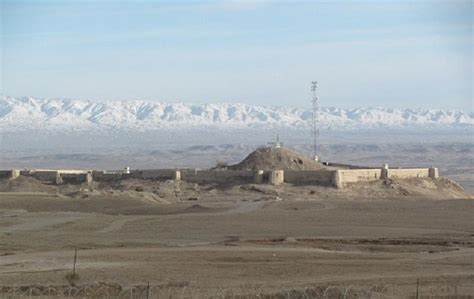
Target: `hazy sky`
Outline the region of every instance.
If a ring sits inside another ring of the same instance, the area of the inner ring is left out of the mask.
[[[252,104],[306,106],[309,102],[310,81],[318,79],[321,105],[346,107],[367,106],[454,108],[473,110],[473,49],[473,5],[471,1],[349,1],[300,1],[223,1],[215,2],[193,1],[13,1],[1,0],[2,94],[16,96],[61,97],[88,99],[137,99],[192,102],[240,102]]]

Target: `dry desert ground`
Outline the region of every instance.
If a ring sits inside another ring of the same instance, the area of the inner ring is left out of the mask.
[[[329,188],[305,186],[199,186],[182,182],[159,182],[132,181],[127,183],[129,188],[86,190],[59,190],[54,186],[39,186],[37,182],[25,179],[16,183],[16,188],[0,193],[0,285],[5,299],[21,294],[71,294],[72,290],[83,297],[105,297],[113,294],[121,298],[148,298],[179,297],[194,298],[248,296],[275,298],[344,298],[358,298],[366,296],[377,298],[415,297],[418,288],[419,295],[448,295],[468,298],[474,294],[474,201],[470,199],[450,199],[395,195],[372,188],[370,192],[362,188],[339,191]],[[77,252],[76,277],[71,276],[75,248]]]

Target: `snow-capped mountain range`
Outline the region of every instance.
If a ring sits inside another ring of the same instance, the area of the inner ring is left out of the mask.
[[[35,129],[54,131],[62,131],[105,130],[109,129],[147,131],[166,129],[189,129],[198,127],[239,128],[258,128],[279,126],[293,128],[306,128],[310,125],[311,110],[303,108],[275,107],[256,106],[243,104],[197,104],[167,103],[148,101],[116,101],[102,102],[81,100],[2,97],[0,101],[0,132],[14,132]],[[474,128],[474,113],[460,110],[365,108],[355,108],[347,109],[323,107],[319,113],[319,119],[322,127],[338,130],[385,128],[414,128],[461,127]]]

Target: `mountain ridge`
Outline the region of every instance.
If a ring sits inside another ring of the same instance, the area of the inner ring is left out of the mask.
[[[107,102],[69,99],[56,99],[25,97],[18,98],[6,96],[0,98],[0,132],[11,132],[35,129],[54,131],[74,130],[85,131],[98,129],[105,130],[109,129],[146,131],[163,129],[219,127],[224,128],[249,128],[272,127],[307,128],[310,124],[311,110],[303,108],[257,106],[257,105],[221,103],[211,104],[198,104],[168,103],[136,100],[130,101],[111,101]],[[321,107],[319,115],[321,128],[337,130],[345,130],[383,128],[415,128],[462,127],[474,128],[474,114],[460,110],[424,109],[400,109],[376,107],[364,108],[349,108]]]

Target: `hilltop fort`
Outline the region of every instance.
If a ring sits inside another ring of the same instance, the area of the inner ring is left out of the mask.
[[[385,165],[378,167],[365,167],[353,165],[330,163],[322,163],[308,158],[291,149],[284,147],[267,146],[258,148],[239,163],[225,167],[205,170],[199,169],[143,169],[131,170],[127,168],[123,170],[76,170],[64,169],[50,170],[40,169],[18,170],[8,170],[0,171],[0,176],[4,180],[0,187],[4,190],[21,190],[28,180],[28,188],[34,185],[36,189],[56,187],[58,192],[65,189],[65,186],[74,186],[79,191],[89,192],[93,190],[114,189],[119,184],[123,190],[123,182],[135,181],[145,185],[149,182],[180,182],[179,189],[186,189],[185,184],[194,184],[198,186],[208,185],[226,187],[252,185],[265,185],[283,188],[313,187],[318,188],[319,192],[337,192],[336,190],[354,191],[354,195],[377,196],[413,195],[420,196],[439,196],[459,198],[471,197],[458,184],[445,178],[440,177],[437,167],[425,168],[396,168]],[[206,188],[202,188],[201,195],[205,193]],[[134,188],[140,190],[144,188]]]

